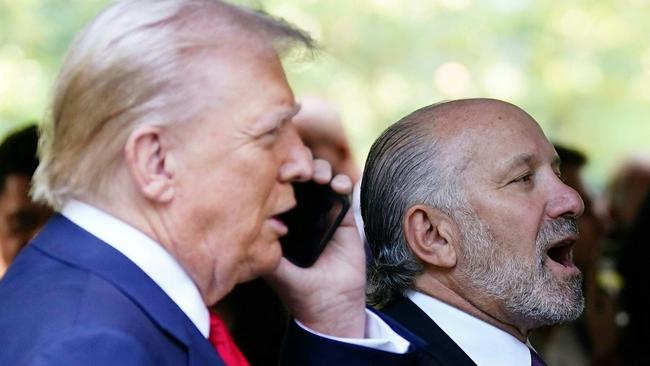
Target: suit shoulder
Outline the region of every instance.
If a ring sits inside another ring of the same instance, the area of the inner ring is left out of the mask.
[[[101,346],[99,339],[113,340],[97,350],[102,350],[113,344],[125,344],[136,352],[142,348],[153,355],[160,349],[165,349],[175,357],[182,358],[185,352],[166,335],[148,315],[124,293],[112,283],[85,270],[53,259],[35,249],[25,248],[26,252],[0,283],[0,343],[6,351],[0,353],[0,364],[21,364],[17,362],[5,362],[23,358],[25,354],[39,352],[43,349],[66,351],[68,346],[83,341],[90,347]]]

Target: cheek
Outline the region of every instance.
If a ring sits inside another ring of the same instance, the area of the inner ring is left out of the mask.
[[[242,193],[239,197],[231,202],[230,209],[227,214],[227,222],[223,229],[229,233],[230,238],[243,246],[247,248],[246,252],[256,251],[260,250],[254,248],[268,248],[270,244],[278,238],[270,225],[269,220],[273,215],[281,191],[274,186],[264,185],[260,184],[252,189]]]
[[[541,215],[535,212],[534,208],[522,204],[514,205],[501,205],[492,206],[490,210],[485,209],[478,211],[479,215],[487,226],[504,253],[509,253],[516,257],[531,257],[536,251],[536,240],[541,224]]]
[[[257,217],[264,210],[268,200],[272,197],[274,187],[276,183],[275,174],[265,167],[258,167],[238,176],[231,176],[230,182],[228,182],[229,188],[221,193],[225,203],[224,207],[232,214],[228,216],[237,216],[239,220],[248,221]]]

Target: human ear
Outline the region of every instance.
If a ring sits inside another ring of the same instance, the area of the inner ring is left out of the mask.
[[[456,227],[452,219],[447,215],[439,210],[426,205],[414,205],[407,210],[403,223],[403,229],[406,240],[410,248],[421,261],[432,265],[438,267],[447,269],[455,267],[457,260],[455,240],[457,236],[455,231]]]
[[[164,139],[164,132],[161,128],[153,126],[143,126],[135,129],[129,136],[124,150],[126,163],[132,178],[136,185],[138,190],[147,198],[154,201],[163,203],[168,202],[174,197],[174,187],[173,183],[174,173],[171,154]]]

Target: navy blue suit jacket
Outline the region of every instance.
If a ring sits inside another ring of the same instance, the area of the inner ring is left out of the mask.
[[[0,365],[89,365],[93,366],[112,365],[204,365],[219,366],[224,364],[209,343],[175,303],[142,271],[132,262],[116,250],[60,215],[55,215],[34,240],[18,256],[0,282]],[[294,324],[288,333],[281,365],[426,365],[418,362],[416,347],[406,354],[398,355],[325,339],[306,332]],[[403,335],[417,346],[418,339],[405,330]]]
[[[0,365],[223,365],[213,348],[177,305],[137,266],[116,250],[77,226],[62,216],[56,215],[39,234],[17,257],[0,283]]]

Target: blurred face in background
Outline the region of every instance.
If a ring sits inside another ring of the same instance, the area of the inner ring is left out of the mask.
[[[311,149],[314,157],[326,160],[331,164],[334,173],[348,175],[354,182],[358,181],[362,172],[356,163],[339,113],[336,107],[323,99],[315,96],[307,96],[300,99],[301,110],[295,117],[293,121],[303,142]]]
[[[32,202],[29,196],[30,183],[30,179],[25,176],[17,174],[7,176],[3,189],[0,194],[0,247],[2,251],[2,264],[0,267],[0,275],[3,274],[7,267],[18,253],[36,233],[44,223],[51,213],[50,209],[46,207]]]

